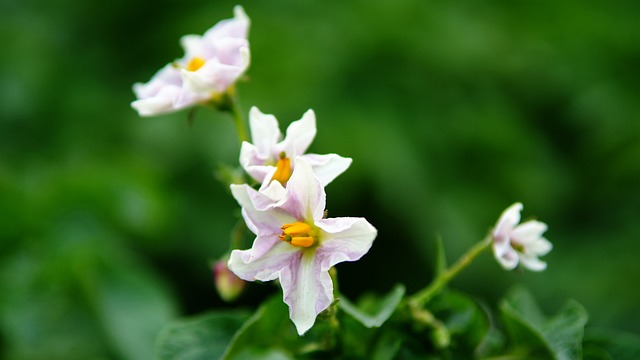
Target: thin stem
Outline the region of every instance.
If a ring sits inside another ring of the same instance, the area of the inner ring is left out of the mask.
[[[240,106],[236,94],[235,90],[230,92],[229,96],[230,106],[230,111],[233,117],[238,137],[239,142],[247,141],[249,140],[246,129],[244,120]]]
[[[478,255],[492,244],[492,237],[490,233],[486,238],[476,244],[461,257],[449,268],[436,277],[429,286],[412,296],[411,300],[414,305],[422,307],[425,304],[433,297],[459,273],[469,265]]]

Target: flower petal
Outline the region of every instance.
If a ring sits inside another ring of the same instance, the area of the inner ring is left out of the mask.
[[[519,258],[522,265],[528,269],[534,271],[540,271],[545,270],[547,266],[546,262],[544,262],[540,260],[533,254],[519,254]]]
[[[278,151],[284,151],[289,158],[293,159],[305,153],[307,149],[315,137],[317,131],[316,128],[316,122],[315,113],[311,109],[303,114],[302,118],[290,124],[287,129],[285,138],[278,146]]]
[[[518,253],[514,249],[509,246],[503,247],[496,247],[495,242],[493,248],[494,252],[494,256],[501,266],[507,270],[513,270],[517,265],[519,260]]]
[[[242,207],[242,213],[248,228],[256,235],[262,235],[277,234],[281,233],[281,226],[284,224],[294,222],[299,219],[294,217],[283,209],[276,207],[277,203],[266,195],[260,193],[246,184],[237,185],[233,183],[230,187],[234,197]]]
[[[520,219],[520,213],[524,206],[520,203],[515,203],[505,210],[501,215],[493,231],[494,237],[498,237],[505,234],[509,232],[519,223]]]
[[[282,137],[282,133],[280,132],[278,122],[274,115],[263,113],[255,106],[250,109],[249,118],[252,139],[254,145],[257,149],[259,155],[263,161],[268,159],[270,160],[275,162],[278,158],[269,159],[269,158],[273,156],[271,150],[280,139]]]
[[[333,283],[327,271],[323,271],[316,260],[316,252],[312,250],[300,251],[301,256],[292,258],[288,268],[284,269],[280,274],[280,280],[283,291],[283,297],[284,301],[289,307],[290,317],[296,327],[298,334],[302,335],[310,329],[315,322],[317,315],[329,307],[333,300]]]
[[[354,218],[345,217],[341,218],[321,219],[315,222],[316,226],[323,231],[320,236],[321,240],[320,246],[317,248],[318,258],[322,265],[322,270],[327,271],[333,266],[341,262],[348,261],[356,261],[369,251],[377,234],[377,230],[364,218]]]
[[[551,251],[553,247],[551,243],[545,238],[541,237],[527,246],[526,249],[531,252],[537,255],[537,256],[541,256],[545,255]]]
[[[296,160],[296,166],[291,177],[287,183],[287,194],[284,200],[278,206],[299,220],[305,219],[308,221],[318,220],[322,218],[325,209],[326,199],[324,188],[314,173],[310,165],[303,159],[299,157]]]
[[[348,168],[352,162],[352,158],[347,158],[334,154],[319,155],[315,154],[305,154],[300,157],[306,160],[312,167],[314,172],[323,186],[327,185]]]
[[[292,262],[296,262],[295,258],[299,257],[300,252],[299,248],[294,247],[287,243],[278,240],[274,237],[275,241],[271,245],[266,251],[259,251],[262,253],[257,253],[257,249],[254,242],[254,247],[248,250],[233,250],[228,261],[228,268],[232,271],[240,278],[247,281],[268,281],[273,280],[279,277],[282,270],[288,268]]]
[[[511,236],[513,240],[525,246],[534,242],[541,237],[543,233],[547,230],[547,224],[534,220],[530,220],[515,227],[511,233]]]

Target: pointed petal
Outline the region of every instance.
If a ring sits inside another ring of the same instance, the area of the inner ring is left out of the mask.
[[[282,135],[279,129],[277,119],[272,115],[263,113],[255,106],[250,109],[249,119],[252,141],[258,150],[259,156],[264,159],[268,159],[275,162],[277,159],[273,158],[272,149],[280,139]]]
[[[254,179],[260,183],[263,183],[265,178],[271,178],[266,176],[271,172],[276,171],[274,166],[263,165],[269,157],[261,155],[257,147],[252,144],[245,141],[241,144],[240,157],[239,161],[241,165],[248,174]]]
[[[287,183],[287,196],[279,206],[286,211],[299,220],[307,219],[311,221],[322,218],[324,211],[326,199],[324,188],[314,173],[310,165],[303,159],[299,157],[295,163],[296,165],[291,177]]]
[[[333,266],[341,262],[348,261],[356,261],[369,251],[377,234],[377,230],[364,218],[343,218],[319,219],[314,224],[323,231],[320,236],[321,238],[321,243],[317,250],[319,262],[322,264],[322,270],[327,271]]]
[[[511,236],[513,240],[525,246],[534,242],[541,237],[543,233],[547,230],[547,224],[537,221],[532,220],[521,224],[515,227],[511,233]]]
[[[292,262],[295,262],[300,253],[299,249],[287,243],[280,241],[276,239],[266,250],[263,248],[257,249],[254,242],[254,248],[247,250],[232,250],[228,264],[229,269],[242,279],[248,281],[268,281],[273,280],[279,277],[282,270],[288,268]]]
[[[306,154],[301,156],[305,160],[312,166],[314,172],[323,186],[327,185],[348,168],[352,162],[351,158],[342,157],[336,154],[316,155],[318,154]]]
[[[309,110],[304,113],[301,119],[293,122],[288,126],[285,139],[278,145],[280,151],[284,151],[289,158],[294,159],[298,156],[304,154],[316,135],[316,119],[313,110]]]
[[[501,215],[493,231],[494,237],[500,237],[509,232],[519,223],[520,219],[520,213],[524,206],[520,203],[515,203],[505,210]]]
[[[283,270],[280,275],[280,280],[283,290],[283,295],[284,301],[289,307],[290,318],[295,325],[299,335],[302,335],[312,327],[318,314],[329,307],[333,299],[333,285],[330,277],[327,271],[322,271],[316,260],[316,252],[312,250],[301,251],[299,257],[293,258],[288,268]]]

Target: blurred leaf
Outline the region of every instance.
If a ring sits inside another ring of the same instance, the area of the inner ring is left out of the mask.
[[[363,324],[364,326],[369,328],[382,326],[389,318],[393,313],[402,299],[405,293],[405,287],[401,284],[397,284],[391,291],[382,298],[379,299],[372,296],[363,297],[359,302],[358,306],[354,305],[343,296],[338,303],[340,308]]]
[[[489,333],[489,320],[487,315],[472,297],[463,293],[451,290],[447,290],[432,300],[429,304],[429,309],[437,319],[443,323],[451,338],[451,351],[458,354],[472,354]]]
[[[282,349],[284,354],[288,354],[288,350],[294,350],[289,346],[297,341],[298,335],[294,327],[289,318],[287,308],[281,297],[275,296],[264,302],[261,306],[242,326],[233,337],[223,356],[224,359],[243,359],[250,353],[262,353]],[[289,354],[285,358],[292,359]]]
[[[640,335],[609,329],[587,329],[585,335],[583,344],[584,348],[584,359],[591,360],[601,359],[604,360],[631,360],[640,359]]]
[[[96,292],[93,297],[94,307],[108,337],[113,345],[124,358],[134,360],[144,360],[153,358],[154,352],[153,345],[157,335],[163,325],[173,317],[175,311],[173,303],[165,290],[156,279],[144,270],[130,266],[125,268],[114,264],[92,280],[97,283],[92,286]]]
[[[237,331],[250,316],[246,311],[217,311],[186,319],[177,320],[165,326],[157,337],[156,352],[157,359],[164,360],[208,360],[220,358],[223,354]]]
[[[515,346],[521,350],[527,350],[532,358],[543,357],[548,357],[561,360],[581,358],[582,350],[582,339],[588,316],[586,310],[578,303],[570,300],[553,318],[545,319],[532,297],[524,288],[518,287],[512,290],[500,304],[500,308],[506,328]]]

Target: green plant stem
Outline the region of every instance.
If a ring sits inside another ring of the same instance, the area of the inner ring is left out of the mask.
[[[244,119],[242,115],[242,111],[240,107],[239,102],[237,98],[236,92],[235,90],[230,92],[229,96],[230,106],[230,111],[232,115],[236,129],[238,137],[239,143],[249,140],[245,125]]]
[[[412,305],[422,307],[432,298],[459,273],[469,265],[477,256],[491,245],[493,240],[490,233],[486,238],[476,244],[471,248],[450,267],[439,275],[425,288],[412,296],[411,301]]]

